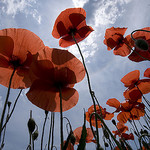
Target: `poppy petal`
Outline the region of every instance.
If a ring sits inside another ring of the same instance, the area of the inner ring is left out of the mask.
[[[130,113],[128,112],[120,112],[117,116],[117,120],[120,122],[126,123],[130,117]]]
[[[135,83],[139,80],[140,72],[139,70],[136,70],[132,71],[125,75],[121,80],[122,84],[123,82],[125,87],[129,87],[131,85]]]
[[[150,78],[150,68],[147,68],[144,73],[144,77],[146,77]]]
[[[27,94],[26,94],[28,98],[32,103],[41,108],[48,111],[56,112],[60,112],[60,98],[58,89],[53,88],[47,81],[41,80],[35,80],[32,85],[30,89]],[[66,111],[70,109],[76,105],[78,101],[79,95],[77,91],[75,89],[71,88],[63,88],[62,91],[62,103],[63,111]]]
[[[150,79],[143,79],[139,81],[141,82],[137,85],[140,90],[142,93],[142,94],[146,94],[150,92]]]
[[[115,107],[116,109],[120,107],[120,102],[115,98],[111,98],[113,99],[108,99],[106,103],[108,105],[112,107]]]
[[[14,46],[14,43],[12,38],[8,36],[0,36],[0,53],[3,55],[7,56],[8,58],[12,55]]]

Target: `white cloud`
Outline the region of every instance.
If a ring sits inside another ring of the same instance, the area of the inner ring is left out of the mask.
[[[34,5],[35,7],[36,1],[37,0],[2,0],[0,3],[3,6],[1,7],[2,13],[6,13],[8,15],[12,15],[13,17],[17,16],[15,15],[19,13],[24,13],[26,15],[31,15],[40,25],[41,21],[41,17],[36,9],[33,8]]]
[[[72,0],[75,7],[83,7],[85,3],[86,3],[90,0]]]

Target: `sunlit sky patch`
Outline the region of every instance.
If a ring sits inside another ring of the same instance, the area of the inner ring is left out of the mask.
[[[143,78],[143,73],[149,66],[148,61],[137,63],[129,61],[127,57],[114,56],[113,51],[107,51],[107,47],[103,43],[105,32],[106,29],[112,27],[128,27],[126,35],[130,34],[133,30],[149,26],[150,22],[149,12],[150,8],[150,4],[149,0],[94,0],[40,0],[0,0],[0,29],[7,28],[25,28],[35,33],[43,40],[44,44],[52,48],[59,48],[58,40],[53,38],[51,34],[56,17],[60,14],[60,12],[68,8],[77,7],[82,7],[85,9],[87,17],[87,25],[92,26],[94,30],[86,39],[79,43],[81,49],[86,61],[92,84],[93,89],[102,106],[108,108],[106,105],[106,101],[110,98],[117,98],[120,102],[124,101],[123,92],[125,89],[120,80],[127,73],[134,70],[139,69],[141,73],[141,78]],[[7,150],[11,149],[20,150],[26,149],[29,138],[27,126],[27,122],[29,118],[29,113],[32,109],[34,119],[39,126],[40,134],[41,137],[42,124],[44,120],[44,111],[38,108],[28,101],[25,94],[29,90],[27,89],[23,91],[20,99],[17,104],[16,109],[9,123],[7,132],[6,133],[6,144],[3,150]],[[75,86],[79,93],[79,101],[76,107],[64,113],[70,120],[74,129],[82,125],[83,121],[83,108],[88,109],[92,104],[90,96],[88,92],[86,77],[83,81]],[[59,148],[59,114],[56,112],[56,121],[58,121],[55,130],[55,145]],[[5,98],[6,88],[0,85],[0,108]],[[79,53],[75,45],[65,49],[67,49],[80,59]],[[12,89],[10,99],[13,103],[16,96],[17,96],[18,91]],[[35,143],[35,149],[40,150],[40,137]],[[89,143],[87,150],[95,149],[95,145]],[[48,121],[45,136],[46,138],[48,136],[49,128],[49,119]],[[150,98],[149,93],[145,97]],[[89,127],[88,122],[86,127]]]

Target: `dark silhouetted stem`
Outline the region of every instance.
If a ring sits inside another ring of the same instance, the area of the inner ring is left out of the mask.
[[[43,140],[44,136],[45,126],[48,114],[48,111],[45,111],[45,119],[43,125],[42,133],[41,142],[41,150],[43,149]]]
[[[96,104],[94,98],[94,91],[93,93],[91,86],[90,79],[85,63],[85,61],[80,48],[75,38],[73,33],[72,32],[72,36],[74,40],[76,45],[77,45],[80,55],[81,56],[83,65],[87,76],[88,85],[90,94],[93,102],[94,108],[95,113],[96,111]],[[97,117],[95,117],[96,127],[96,131],[97,137],[96,135],[97,145],[97,149],[101,147],[99,141],[99,135],[97,121]]]
[[[23,89],[21,89],[16,99],[12,109],[5,123],[2,128],[2,131],[4,129],[12,115],[16,106],[18,100],[20,96]]]
[[[59,87],[59,91],[60,101],[60,131],[61,145],[61,150],[63,150],[63,118],[62,105],[62,94],[61,87]]]
[[[10,78],[9,83],[9,84],[6,97],[5,102],[3,109],[2,116],[1,115],[0,129],[0,142],[1,140],[1,136],[3,123],[6,110],[6,105],[7,107],[8,100],[10,93],[11,86],[12,80],[13,77],[16,69],[14,67],[14,69]]]

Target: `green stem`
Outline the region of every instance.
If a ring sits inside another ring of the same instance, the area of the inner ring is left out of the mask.
[[[61,150],[63,150],[63,117],[62,104],[62,93],[61,88],[59,85],[59,89],[60,103],[60,131],[61,145]]]
[[[9,84],[6,97],[5,102],[3,109],[2,116],[1,115],[0,129],[0,142],[1,140],[1,136],[3,123],[6,110],[6,105],[7,107],[8,100],[10,93],[11,86],[12,80],[13,77],[16,70],[15,67],[11,75],[9,82]]]
[[[77,45],[80,55],[82,59],[83,64],[87,77],[88,84],[89,90],[89,92],[91,96],[93,102],[95,114],[96,112],[96,106],[94,98],[94,92],[92,90],[91,86],[90,79],[87,68],[86,69],[85,61],[80,48],[75,38],[73,32],[72,34],[73,40],[74,40],[76,45]],[[97,149],[101,147],[99,141],[99,135],[97,121],[97,117],[95,117],[96,127],[96,132],[97,136],[95,137],[97,142]]]

